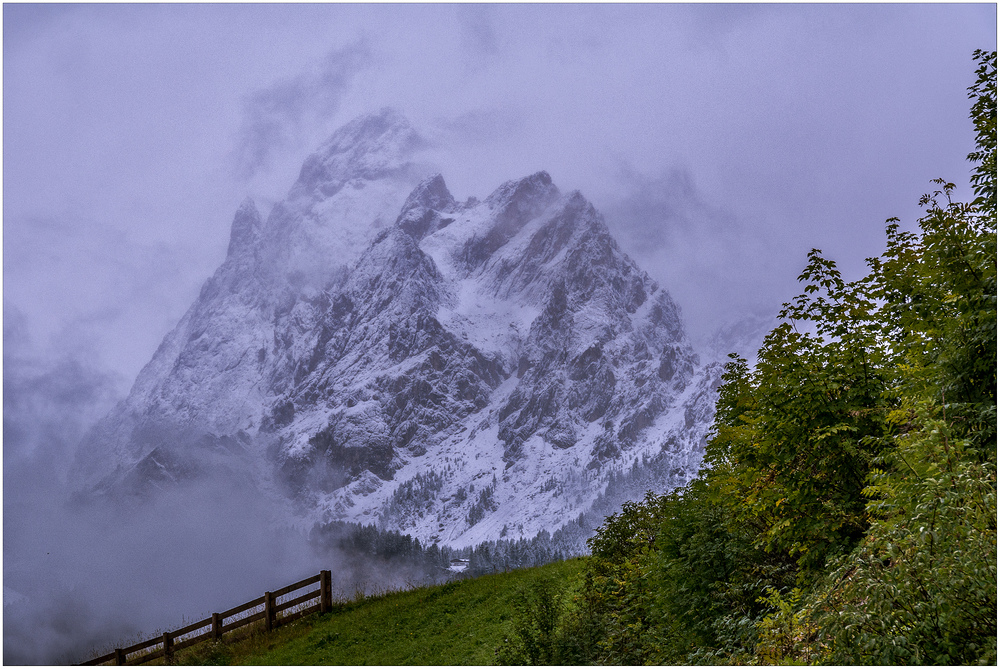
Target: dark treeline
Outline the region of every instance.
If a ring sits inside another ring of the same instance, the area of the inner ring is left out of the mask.
[[[778,325],[765,339],[753,367],[735,355],[727,366],[701,474],[670,493],[648,495],[609,516],[588,543],[592,553],[580,578],[571,583],[541,582],[523,594],[508,640],[496,652],[500,662],[540,664],[990,664],[997,664],[996,341],[996,53],[976,52],[977,82],[969,89],[977,146],[971,155],[973,202],[953,202],[954,184],[935,179],[936,190],[920,200],[926,211],[914,233],[889,220],[885,253],[868,261],[868,275],[846,282],[833,262],[814,249],[801,276],[804,292],[783,307]]]
[[[438,583],[461,577],[469,577],[543,565],[583,553],[570,547],[580,546],[585,530],[575,522],[570,524],[571,530],[563,529],[553,535],[543,530],[534,537],[517,539],[505,538],[482,542],[476,546],[457,549],[435,544],[425,546],[417,539],[394,530],[384,530],[372,525],[337,521],[313,526],[308,540],[317,555],[331,558],[335,564],[343,564],[349,573],[341,572],[340,582],[383,586],[406,584],[412,585]],[[453,565],[452,560],[463,560],[461,564]]]
[[[394,530],[381,530],[377,526],[338,521],[314,526],[309,534],[309,542],[316,553],[344,567],[333,576],[339,586],[363,590],[372,588],[389,589],[410,585],[441,583],[455,576],[450,567],[454,552],[446,546],[442,547],[437,544],[423,546],[419,540]]]
[[[468,556],[469,562],[467,572],[469,576],[506,572],[515,569],[539,566],[569,557],[547,531],[543,531],[531,539],[503,539],[483,542],[470,549],[465,549],[463,554]]]

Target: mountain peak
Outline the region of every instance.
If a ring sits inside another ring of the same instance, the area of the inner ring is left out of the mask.
[[[410,157],[424,143],[409,122],[398,110],[387,107],[376,112],[359,116],[339,129],[314,153],[305,160],[292,192],[319,193],[327,198],[341,189],[347,182],[355,180],[376,180],[405,171],[410,165]]]
[[[416,186],[404,204],[403,212],[419,207],[425,207],[430,209],[445,210],[453,207],[456,203],[453,196],[448,189],[441,174],[437,174],[426,179]]]
[[[438,174],[421,182],[409,195],[396,222],[397,227],[408,233],[419,240],[433,228],[441,223],[439,212],[451,211],[457,204],[447,187],[442,176]]]
[[[515,201],[552,200],[558,195],[559,191],[546,171],[540,171],[531,175],[518,179],[505,182],[487,197],[486,203],[492,207],[503,206]]]
[[[248,248],[252,248],[258,239],[263,227],[263,222],[259,212],[251,198],[247,197],[241,204],[234,217],[231,228],[230,241],[227,256],[231,257]]]
[[[369,150],[385,148],[387,144],[408,144],[416,139],[416,133],[406,117],[395,108],[385,107],[380,110],[359,116],[338,129],[318,150],[318,154],[332,155],[349,151],[355,151],[358,146]]]

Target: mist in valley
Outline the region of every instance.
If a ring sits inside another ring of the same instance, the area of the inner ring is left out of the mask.
[[[69,356],[53,361],[39,355],[18,313],[5,313],[4,382],[4,618],[4,664],[66,664],[80,662],[207,617],[325,569],[332,570],[334,598],[408,587],[446,576],[444,572],[430,573],[413,565],[368,559],[345,553],[328,543],[310,541],[310,527],[291,524],[295,516],[286,497],[249,484],[246,472],[233,467],[202,470],[190,480],[149,490],[84,490],[75,484],[72,469],[76,449],[87,428],[110,408],[120,388],[119,380]]]

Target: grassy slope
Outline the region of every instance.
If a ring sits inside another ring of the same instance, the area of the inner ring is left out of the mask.
[[[521,570],[381,596],[338,605],[332,614],[311,616],[268,635],[257,635],[243,641],[217,645],[203,644],[176,658],[181,664],[336,665],[481,665],[494,663],[494,650],[502,641],[512,613],[514,600],[521,589],[540,578],[554,578],[563,582],[582,569],[582,559],[573,559],[538,568]]]

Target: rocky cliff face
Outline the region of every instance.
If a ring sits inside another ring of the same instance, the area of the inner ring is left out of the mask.
[[[187,478],[225,472],[289,496],[306,519],[372,522],[413,533],[422,540],[464,545],[499,536],[526,536],[556,528],[592,506],[616,474],[651,458],[670,463],[668,486],[684,482],[696,472],[722,366],[701,363],[688,343],[674,301],[619,249],[598,212],[579,192],[561,193],[545,171],[503,184],[484,200],[456,201],[440,175],[423,175],[413,158],[421,140],[401,115],[387,109],[347,125],[306,161],[296,185],[265,221],[249,201],[235,214],[228,257],[137,379],[130,396],[95,428],[81,450],[80,479],[107,492],[140,492]]]
[[[298,302],[316,299],[324,287],[345,277],[351,263],[381,229],[393,223],[400,204],[419,179],[421,169],[410,159],[420,139],[401,115],[388,109],[352,122],[334,134],[322,148],[307,159],[286,200],[274,207],[265,221],[250,200],[245,201],[234,217],[227,257],[174,330],[168,334],[137,379],[128,397],[90,433],[79,452],[77,467],[81,480],[90,483],[107,477],[109,471],[128,472],[153,451],[174,453],[173,461],[192,442],[203,442],[206,435],[239,437],[240,443],[251,444],[276,396],[285,391],[280,374],[283,360],[307,343],[297,339],[289,352],[277,341],[279,318]],[[196,457],[185,469],[199,469]]]

